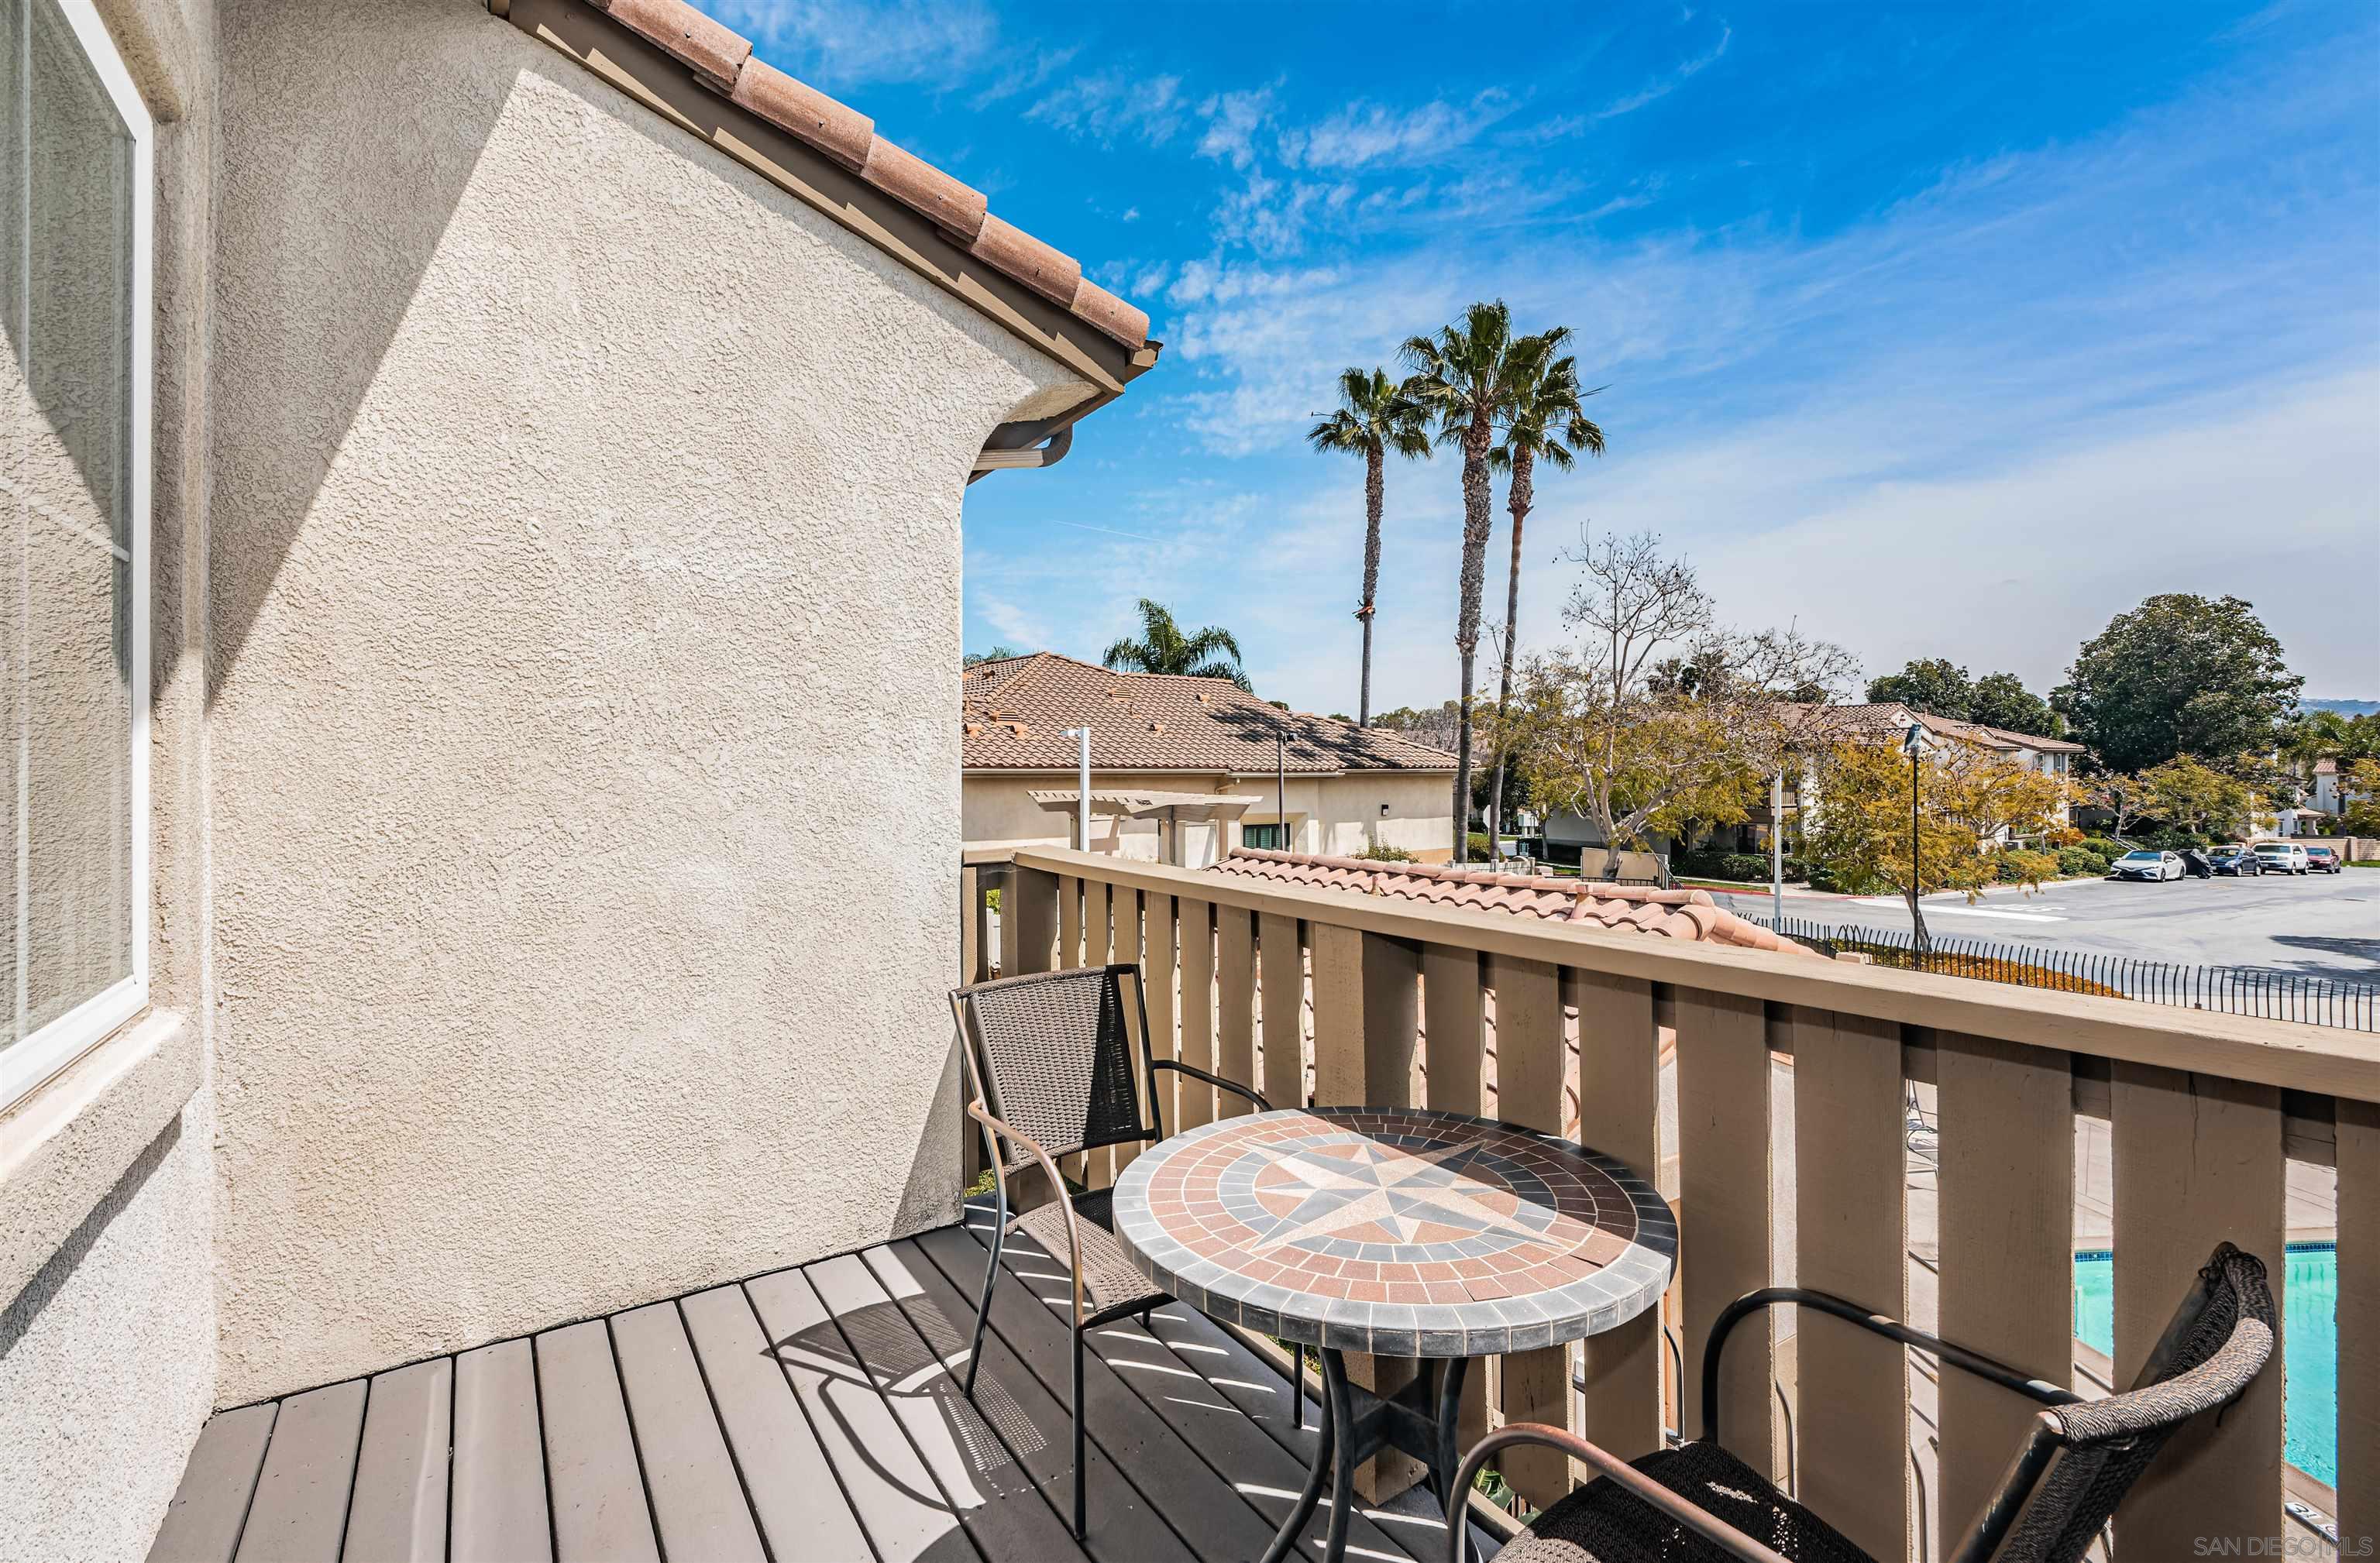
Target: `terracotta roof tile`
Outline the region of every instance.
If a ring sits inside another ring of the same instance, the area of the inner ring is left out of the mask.
[[[872,119],[759,59],[749,60],[736,79],[731,97],[735,103],[796,138],[855,174],[864,166],[875,132]]]
[[[1149,346],[1148,314],[1082,277],[1080,262],[989,213],[985,195],[877,134],[871,118],[752,56],[750,42],[682,0],[589,0],[596,9],[686,66],[705,85],[927,217],[984,264],[1024,285],[1131,349]]]
[[[1358,859],[1245,849],[1228,854],[1206,871],[1327,889],[1648,934],[1682,940],[1822,956],[1722,908],[1705,891],[1688,889],[1666,890],[1510,875],[1443,866],[1373,862]]]
[[[966,668],[960,676],[963,767],[970,770],[1073,770],[1078,751],[1064,731],[1087,724],[1092,729],[1092,763],[1098,770],[1197,771],[1223,775],[1270,774],[1276,767],[1276,732],[1287,728],[1286,770],[1296,775],[1388,770],[1451,771],[1455,757],[1378,728],[1362,728],[1324,716],[1283,712],[1221,679],[1119,672],[1049,652]]]
[[[595,7],[684,63],[709,82],[724,90],[732,88],[751,53],[752,42],[681,0],[589,0]]]

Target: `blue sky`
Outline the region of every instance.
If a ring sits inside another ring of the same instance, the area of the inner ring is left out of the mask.
[[[2051,685],[2084,636],[2155,591],[2234,592],[2253,600],[2318,697],[2380,696],[2380,14],[2368,4],[2141,6],[1651,6],[847,4],[843,0],[700,0],[776,64],[871,113],[881,131],[985,190],[1002,215],[1083,260],[1090,275],[1150,310],[1163,361],[1085,426],[1062,466],[975,484],[965,508],[965,639],[1099,656],[1145,594],[1239,634],[1259,691],[1308,709],[1354,709],[1362,513],[1360,464],[1307,453],[1302,434],[1342,366],[1377,364],[1478,297],[1503,297],[1524,326],[1570,324],[1609,455],[1542,480],[1524,545],[1524,647],[1555,644],[1571,574],[1555,557],[1585,529],[1658,532],[1698,566],[1729,621],[1747,628],[1788,622],[1848,646],[1872,672],[1932,654]],[[1374,678],[1378,708],[1452,695],[1459,461],[1392,470]],[[1500,615],[1507,535],[1499,489],[1489,612]]]

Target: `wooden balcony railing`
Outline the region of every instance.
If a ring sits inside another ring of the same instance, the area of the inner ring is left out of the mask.
[[[965,976],[991,975],[986,890],[998,883],[1000,965],[1010,974],[1117,960],[1144,965],[1154,1049],[1256,1086],[1276,1102],[1408,1104],[1494,1114],[1658,1169],[1681,1218],[1681,1272],[1663,1315],[1676,1329],[1689,1405],[1679,1409],[1655,1315],[1565,1351],[1513,1354],[1489,1372],[1474,1419],[1553,1421],[1633,1458],[1690,1419],[1708,1326],[1729,1300],[1768,1284],[1797,1284],[1839,1293],[2085,1392],[2074,1371],[2077,1119],[2101,1120],[2111,1173],[2115,1383],[2128,1385],[2218,1239],[2259,1255],[2283,1292],[2290,1180],[2336,1181],[2337,1490],[2325,1498],[2348,1556],[2380,1525],[2380,1049],[2357,1034],[1577,927],[1047,849],[972,855],[963,869]],[[1730,1444],[1880,1558],[1941,1558],[2018,1448],[2034,1407],[2008,1391],[1888,1349],[1835,1319],[1785,1316],[1730,1341],[1721,1395]],[[2314,1536],[2285,1522],[2285,1494],[2310,1490],[2284,1462],[2284,1375],[2280,1353],[2240,1403],[2179,1435],[2118,1516],[2118,1563],[2211,1556],[2304,1556]],[[1506,1477],[1541,1506],[1578,1478],[1558,1455],[1514,1450]],[[1245,1106],[1182,1080],[1168,1125],[1191,1127]],[[1939,1137],[1929,1171],[1912,1179],[1912,1102]],[[1093,1185],[1110,1182],[1128,1156],[1083,1169]]]

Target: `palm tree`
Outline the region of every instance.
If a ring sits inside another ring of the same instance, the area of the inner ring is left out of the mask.
[[[1560,471],[1572,468],[1576,451],[1600,457],[1606,446],[1603,432],[1583,411],[1582,399],[1601,390],[1580,391],[1573,357],[1552,356],[1570,338],[1569,327],[1560,327],[1525,338],[1515,345],[1503,442],[1489,454],[1492,467],[1509,473],[1508,509],[1512,523],[1507,612],[1497,710],[1500,731],[1508,707],[1517,647],[1516,624],[1525,519],[1532,507],[1534,464],[1541,458]],[[1491,793],[1491,843],[1500,839],[1507,754],[1500,739]]]
[[[1407,339],[1400,353],[1412,372],[1403,392],[1438,420],[1440,442],[1459,445],[1463,453],[1462,479],[1464,516],[1456,643],[1461,660],[1460,717],[1453,799],[1454,862],[1466,862],[1473,759],[1473,700],[1486,551],[1492,526],[1489,465],[1496,421],[1509,396],[1508,368],[1512,347],[1508,306],[1500,300],[1472,304],[1461,322],[1441,328],[1435,337],[1417,335]]]
[[[1253,692],[1249,679],[1239,664],[1242,653],[1231,632],[1217,626],[1206,626],[1185,636],[1166,607],[1145,598],[1137,602],[1144,627],[1143,639],[1120,639],[1106,650],[1103,665],[1113,670],[1225,679],[1245,691]]]
[[[1423,410],[1380,369],[1348,368],[1339,379],[1340,410],[1324,417],[1309,430],[1308,442],[1317,451],[1364,455],[1366,462],[1366,531],[1361,603],[1355,614],[1364,626],[1358,726],[1367,726],[1375,603],[1381,548],[1385,455],[1391,451],[1406,459],[1427,458],[1431,450]]]

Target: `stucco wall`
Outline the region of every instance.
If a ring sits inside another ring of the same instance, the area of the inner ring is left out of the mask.
[[[956,877],[872,872],[857,847],[897,835],[917,863],[956,862],[958,743],[948,697],[959,648],[959,509],[967,464],[992,427],[1062,382],[1060,370],[837,227],[466,0],[327,7],[226,4],[212,687],[218,1024],[220,1400],[239,1401],[780,1266],[953,1217],[958,1145],[942,992],[956,963]]]
[[[143,1556],[181,1474],[184,1455],[211,1406],[214,1331],[208,1265],[210,1193],[204,1103],[187,1108],[137,1158],[27,1288],[0,1310],[0,1537],[8,1557],[56,1563],[118,1563]]]
[[[1421,861],[1444,861],[1452,853],[1451,777],[1436,773],[1368,772],[1329,777],[1290,777],[1285,788],[1294,851],[1351,855],[1377,843],[1404,848]],[[1073,815],[1045,810],[1029,796],[1033,790],[1073,789],[1072,774],[1034,773],[1013,776],[972,774],[964,779],[964,839],[967,848],[1073,843]],[[1136,789],[1180,793],[1222,793],[1258,799],[1238,820],[1257,824],[1275,822],[1280,811],[1274,778],[1093,771],[1093,789]],[[1157,822],[1094,816],[1092,849],[1147,861],[1159,860]],[[1195,821],[1184,823],[1183,866],[1196,869],[1210,865],[1218,854],[1213,826]],[[1239,844],[1237,823],[1225,827],[1228,847]]]
[[[214,1316],[209,1254],[212,1221],[212,1095],[206,1081],[205,785],[199,660],[204,611],[197,557],[204,534],[210,228],[214,135],[212,0],[98,0],[98,8],[155,119],[152,410],[150,796],[150,989],[156,1009],[0,1118],[0,1225],[8,1230],[7,1285],[0,1288],[0,1546],[10,1557],[122,1559],[142,1557],[180,1477],[185,1456],[214,1399]]]

